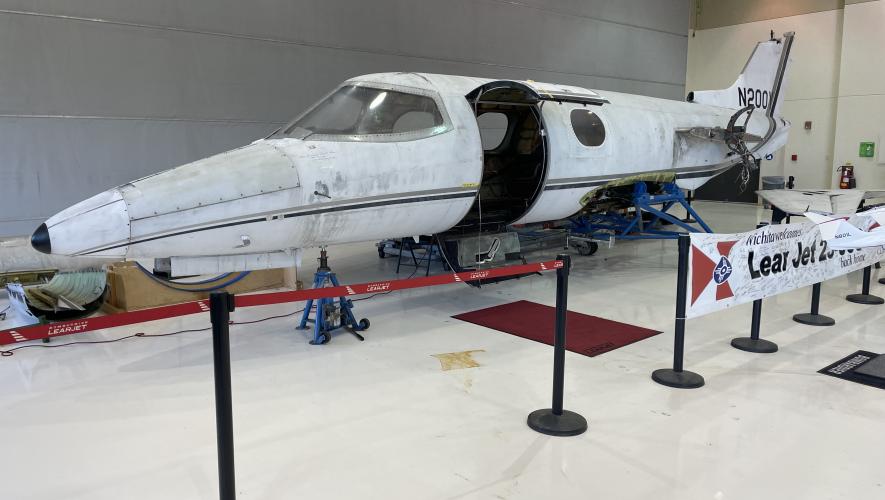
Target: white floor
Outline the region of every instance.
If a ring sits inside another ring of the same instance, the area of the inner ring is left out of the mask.
[[[566,407],[588,417],[590,430],[580,437],[554,438],[537,434],[524,424],[529,411],[550,405],[552,348],[453,319],[450,315],[519,299],[554,304],[553,274],[476,289],[458,285],[401,292],[358,303],[357,314],[373,321],[363,344],[345,332],[325,346],[309,346],[290,318],[231,328],[238,493],[242,499],[530,499],[562,498],[653,499],[784,499],[885,498],[885,391],[816,374],[817,370],[859,349],[885,353],[885,306],[860,306],[842,300],[859,287],[859,273],[824,284],[822,311],[838,320],[835,327],[815,328],[791,322],[792,313],[807,311],[810,290],[801,290],[764,301],[762,335],[781,346],[775,355],[750,354],[729,347],[730,338],[749,334],[750,305],[687,322],[686,368],[705,375],[707,386],[694,390],[669,389],[650,381],[650,372],[671,364],[676,242],[622,242],[591,257],[575,256],[569,309],[663,330],[663,334],[593,358],[567,353]],[[26,349],[0,359],[1,499],[217,499],[211,345],[208,333],[190,333],[172,337],[50,349]],[[344,283],[393,276],[395,261],[379,259],[371,243],[332,249],[332,263]],[[753,207],[699,203],[700,210],[718,231],[748,230],[768,214]],[[88,338],[114,338],[138,331],[163,332],[207,325],[208,317],[197,316],[92,334]],[[470,350],[481,367],[444,371],[432,355]],[[250,320],[296,310],[296,305],[236,310],[234,320]],[[306,279],[314,267],[305,259]],[[874,292],[885,295],[885,288],[875,283]]]

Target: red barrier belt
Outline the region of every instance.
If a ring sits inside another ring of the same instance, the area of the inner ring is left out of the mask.
[[[236,307],[248,307],[302,301],[314,299],[368,294],[433,286],[539,272],[561,268],[562,261],[555,260],[542,262],[458,273],[448,273],[434,276],[346,285],[335,287],[235,296]],[[121,326],[200,313],[209,312],[209,300],[196,301],[141,310],[41,325],[36,325],[0,331],[0,346],[21,342],[92,331]]]

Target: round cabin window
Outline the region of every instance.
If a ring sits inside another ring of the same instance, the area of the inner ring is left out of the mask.
[[[575,109],[570,113],[570,117],[573,130],[579,142],[585,146],[592,147],[600,146],[605,141],[605,128],[601,120],[597,114],[590,110],[586,109]]]

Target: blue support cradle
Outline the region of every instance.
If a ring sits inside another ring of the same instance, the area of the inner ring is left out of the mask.
[[[616,239],[674,239],[686,232],[713,232],[710,228],[689,204],[682,190],[674,183],[670,182],[662,184],[662,192],[658,194],[649,194],[646,182],[636,182],[634,186],[632,201],[636,211],[630,216],[614,212],[590,215],[582,215],[571,219],[573,233],[586,235],[595,239],[605,240]],[[667,212],[678,205],[685,209],[689,218],[693,218],[697,227]],[[663,220],[684,230],[680,231],[660,229]],[[643,220],[644,213],[651,214],[651,220]]]

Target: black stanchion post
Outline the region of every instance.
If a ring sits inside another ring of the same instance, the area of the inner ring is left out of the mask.
[[[567,318],[567,307],[568,279],[570,268],[570,256],[561,253],[556,258],[563,263],[563,267],[557,269],[556,304],[554,342],[554,360],[552,408],[536,410],[528,415],[527,422],[528,426],[537,431],[544,434],[558,436],[573,436],[581,434],[586,431],[588,426],[585,418],[579,414],[563,409],[565,351]]]
[[[731,341],[731,345],[736,348],[744,351],[756,353],[772,353],[778,351],[778,346],[773,342],[759,338],[761,322],[762,299],[758,299],[753,302],[751,325],[751,337],[746,337],[736,338]]]
[[[759,338],[761,325],[761,321],[762,299],[758,299],[753,302],[751,325],[751,337],[746,337],[736,338],[731,341],[731,345],[735,348],[749,352],[760,353],[772,353],[777,351],[778,347],[775,343]],[[765,227],[768,223],[758,223],[757,229]]]
[[[693,200],[693,192],[690,190],[686,190],[686,202],[690,208]],[[689,224],[698,222],[692,218],[691,214],[687,212],[685,218],[681,221]]]
[[[236,500],[235,482],[234,453],[230,364],[229,325],[230,312],[234,311],[234,296],[225,291],[210,293],[210,317],[212,325],[215,392],[216,420],[219,485],[219,500]]]
[[[799,323],[815,326],[831,326],[835,324],[835,320],[833,318],[819,314],[819,306],[821,291],[821,283],[815,283],[812,288],[811,310],[810,313],[802,313],[793,315],[793,320]]]
[[[689,258],[690,238],[689,234],[680,234],[678,240],[678,260],[676,310],[674,344],[674,360],[672,369],[657,369],[652,374],[652,379],[656,382],[673,388],[698,388],[704,386],[704,380],[702,376],[696,373],[683,370],[684,339]]]
[[[846,300],[850,302],[867,305],[880,305],[885,303],[885,298],[870,294],[870,285],[872,270],[872,266],[866,266],[863,271],[862,294],[853,294],[846,296]]]

